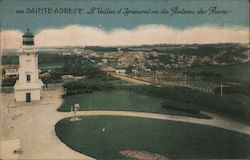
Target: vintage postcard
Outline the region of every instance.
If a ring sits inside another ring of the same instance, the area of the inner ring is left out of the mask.
[[[91,159],[104,160],[156,160],[179,159],[250,159],[250,36],[249,27],[250,5],[248,0],[85,0],[0,0],[0,16],[1,86],[0,101],[1,107],[0,122],[0,160],[87,160]]]

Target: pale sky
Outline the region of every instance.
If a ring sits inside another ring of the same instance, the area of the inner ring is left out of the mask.
[[[54,0],[38,0],[34,1],[28,0],[0,0],[1,30],[1,48],[17,48],[21,46],[22,39],[22,35],[28,27],[35,35],[35,43],[38,47],[53,46],[75,46],[98,45],[128,45],[181,43],[185,43],[189,44],[194,43],[249,43],[249,4],[247,0],[174,0],[132,0],[108,0],[104,2],[103,0],[85,0],[87,1],[73,0],[69,1],[63,0],[58,1]],[[134,10],[148,10],[146,9],[157,10],[170,9],[177,6],[180,9],[192,10],[207,9],[210,7],[216,7],[217,10],[225,10],[230,11],[229,14],[210,15],[206,14],[196,14],[192,15],[178,14],[172,16],[163,14],[135,15],[131,15],[125,16],[121,14],[116,14],[112,15],[104,14],[49,14],[34,13],[30,14],[17,14],[17,10],[23,10],[41,8],[48,8],[52,9],[61,8],[80,8],[87,12],[93,7],[100,8],[109,8],[116,10],[127,8]]]
[[[124,45],[131,45],[154,44],[183,44],[202,43],[200,44],[209,43],[249,43],[249,28],[237,27],[233,28],[210,26],[201,26],[193,27],[186,29],[182,30],[178,30],[164,25],[149,25],[139,26],[133,29],[124,29],[120,28],[109,31],[105,31],[99,28],[92,27],[88,26],[71,25],[61,29],[52,28],[42,30],[35,35],[35,43],[37,47],[62,46],[77,46],[98,45],[107,46]],[[1,44],[2,48],[20,48],[22,41],[22,35],[23,33],[17,30],[6,30],[1,33]]]

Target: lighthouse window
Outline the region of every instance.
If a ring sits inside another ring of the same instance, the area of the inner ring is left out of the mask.
[[[31,75],[26,75],[26,79],[28,83],[31,81]]]

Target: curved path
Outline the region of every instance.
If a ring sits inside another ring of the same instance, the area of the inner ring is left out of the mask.
[[[214,119],[204,119],[188,117],[174,115],[170,115],[153,113],[140,112],[126,111],[79,111],[78,113],[77,111],[77,116],[87,116],[100,115],[119,116],[129,116],[134,117],[149,118],[163,120],[167,120],[183,122],[197,124],[205,125],[215,127],[221,128],[246,134],[250,135],[250,126],[237,122],[231,120],[217,115],[205,112],[201,112],[204,114],[208,115]],[[63,112],[65,113],[60,113],[62,116],[62,118],[68,117],[72,117],[74,113],[67,112]]]

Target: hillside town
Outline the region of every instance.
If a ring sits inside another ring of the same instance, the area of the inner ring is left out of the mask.
[[[250,60],[250,53],[248,45],[238,44],[217,44],[215,45],[168,45],[121,47],[101,47],[97,46],[83,47],[44,48],[39,49],[40,56],[39,67],[39,77],[44,81],[46,85],[53,83],[60,83],[64,81],[77,80],[84,78],[87,71],[90,65],[108,74],[117,74],[121,76],[128,77],[159,85],[168,86],[182,86],[201,91],[214,93],[215,89],[221,87],[222,83],[224,83],[223,87],[229,87],[233,84],[228,85],[228,83],[235,82],[230,79],[223,77],[222,73],[216,73],[204,70],[205,71],[193,72],[193,68],[211,66],[217,67],[241,64],[249,64]],[[2,73],[4,74],[3,79],[3,86],[13,86],[18,76],[18,60],[15,50],[5,50],[3,58]],[[43,58],[49,56],[52,58]]]

